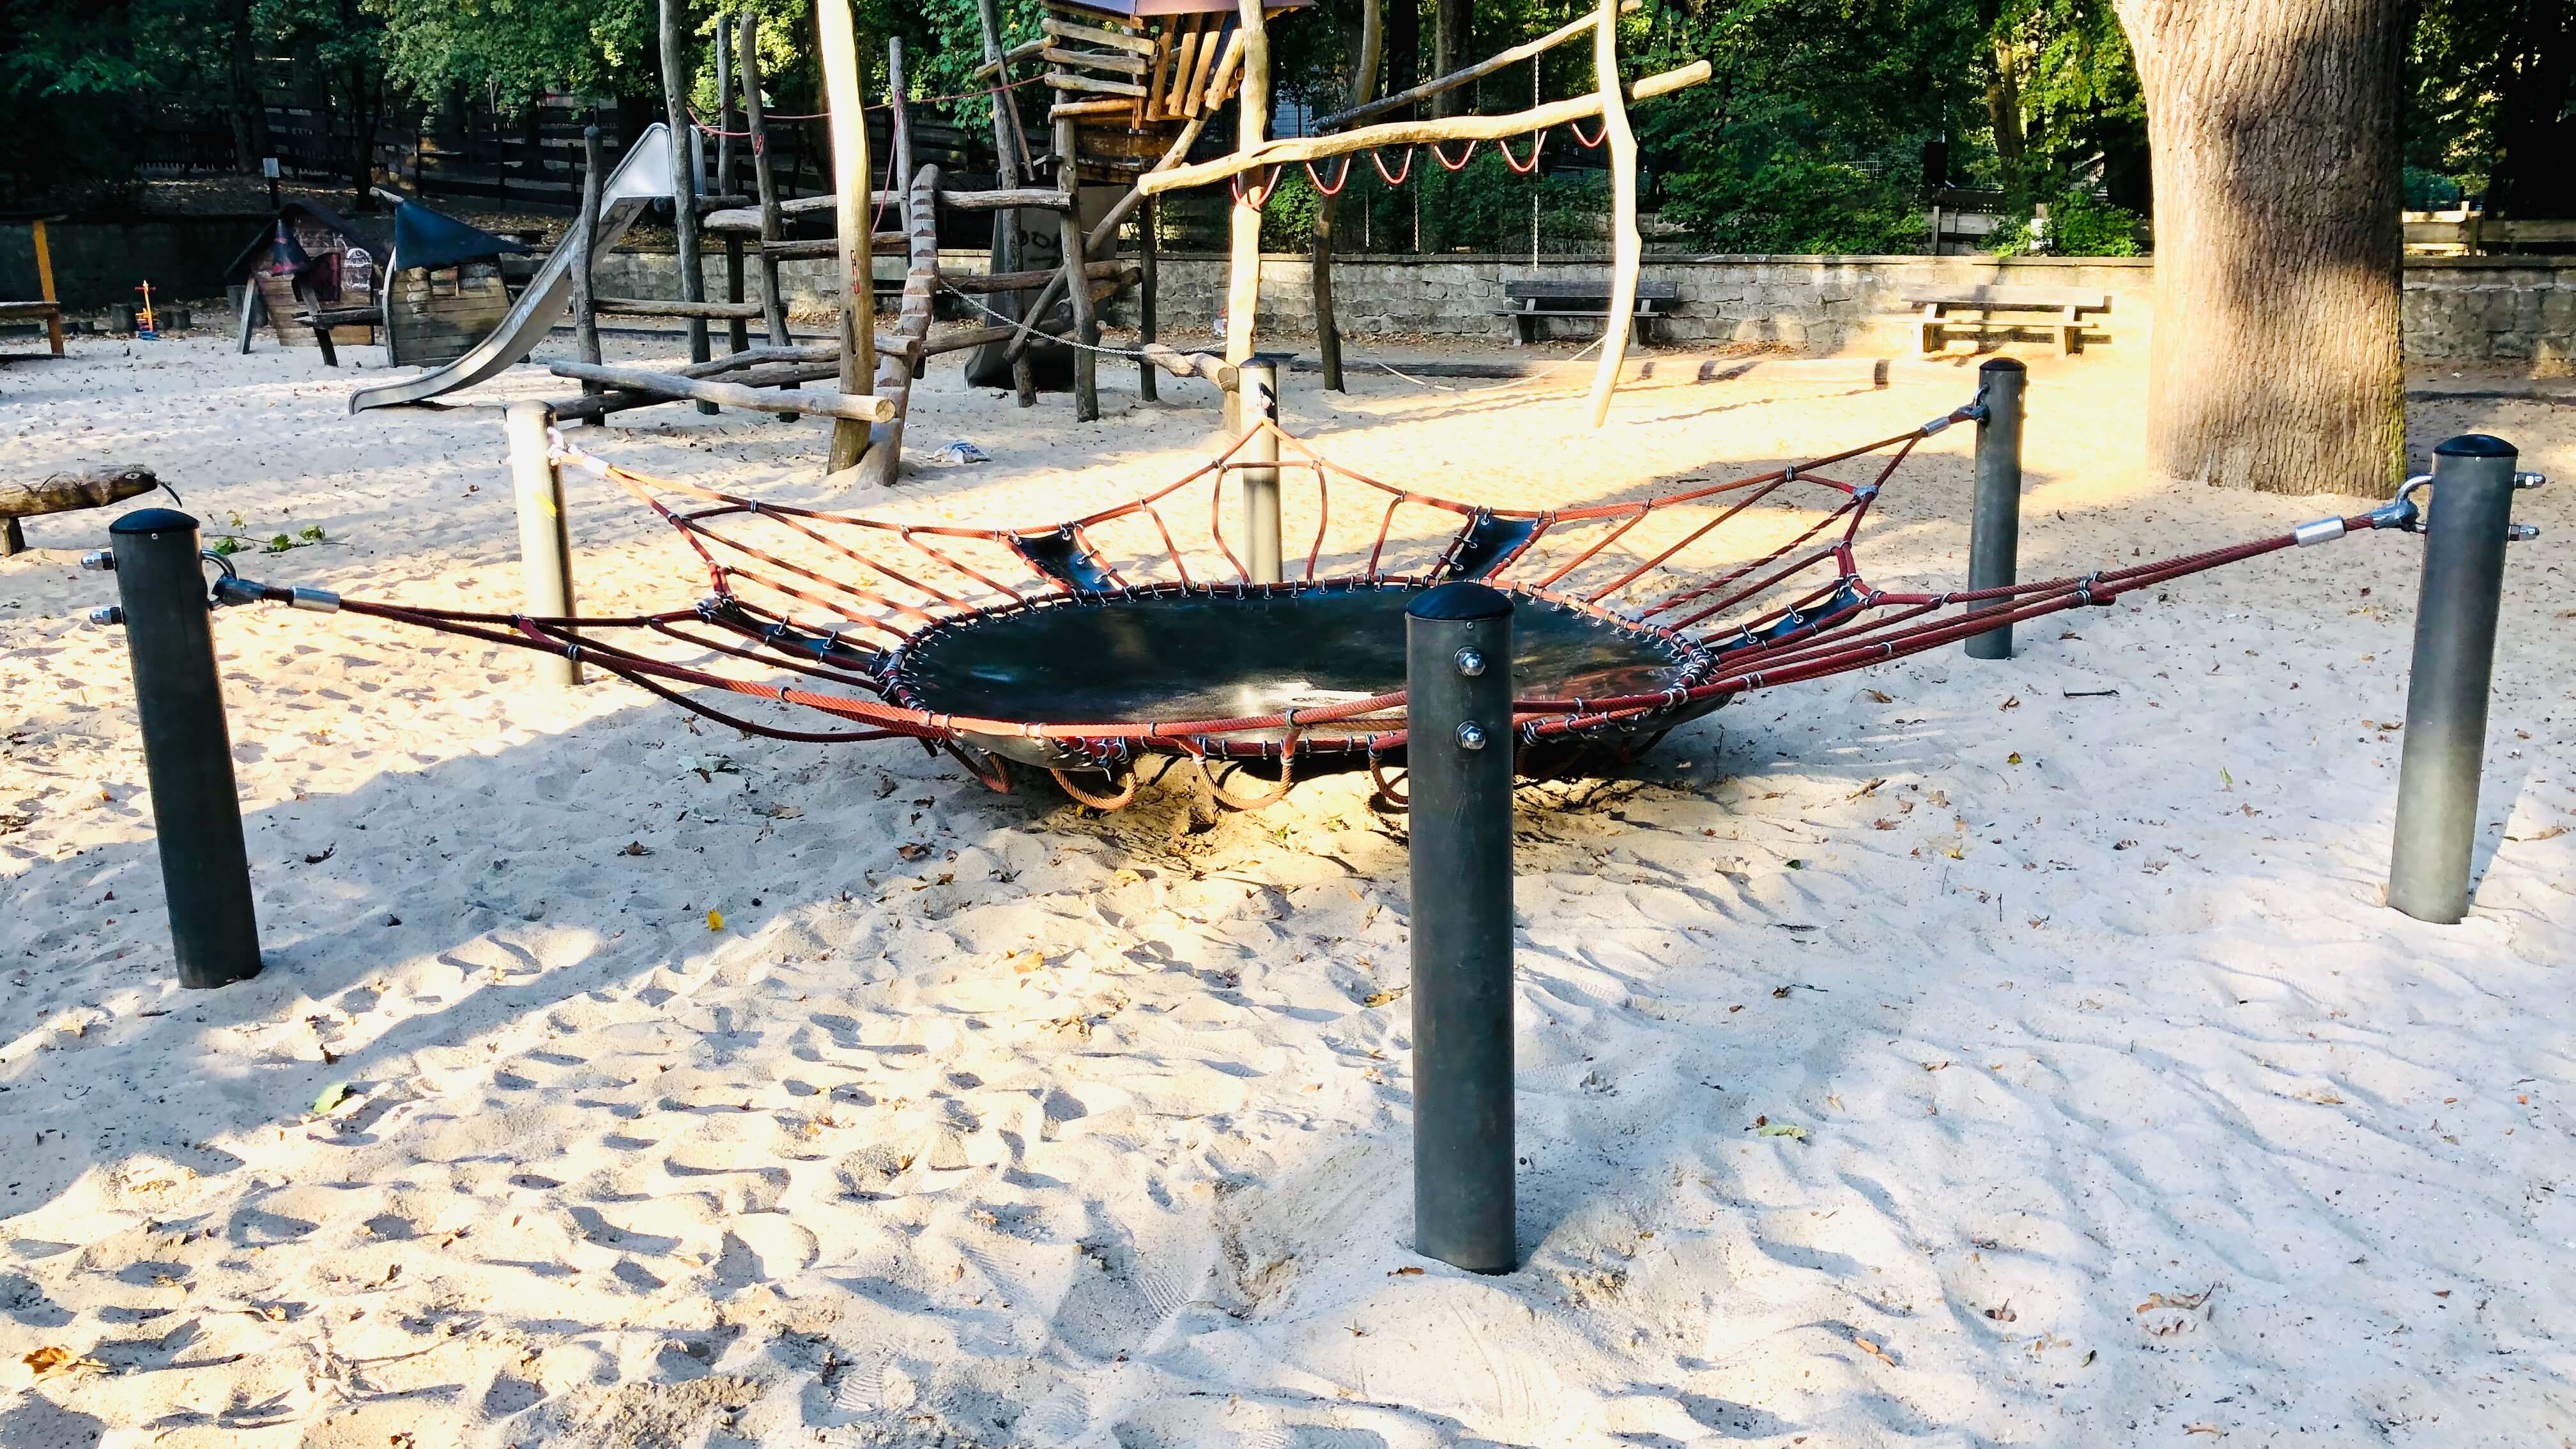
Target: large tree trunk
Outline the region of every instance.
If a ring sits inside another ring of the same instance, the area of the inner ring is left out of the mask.
[[[2401,476],[2403,375],[2400,350],[2401,194],[2398,119],[2399,0],[2117,0],[2144,87],[2154,171],[2155,287],[2148,426],[2150,462],[2169,476],[2275,492],[2389,495]]]
[[[1434,54],[1431,72],[1433,77],[1446,76],[1467,65],[1463,52],[1468,42],[1472,19],[1472,7],[1468,0],[1434,0]],[[1432,115],[1447,116],[1461,113],[1471,95],[1465,87],[1441,93],[1431,99]]]
[[[263,158],[271,154],[264,96],[260,82],[252,22],[252,7],[247,0],[236,0],[232,9],[228,64],[229,102],[238,171],[257,175]]]

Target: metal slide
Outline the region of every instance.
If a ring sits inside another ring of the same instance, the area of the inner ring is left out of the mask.
[[[403,379],[359,388],[350,397],[350,411],[419,402],[483,382],[525,358],[569,311],[575,243],[570,232],[536,273],[512,309],[492,331],[465,354],[440,367]],[[669,200],[673,189],[667,126],[657,123],[645,128],[604,182],[596,250],[603,253],[617,242],[652,203]]]

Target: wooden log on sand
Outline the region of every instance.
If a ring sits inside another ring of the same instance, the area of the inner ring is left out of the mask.
[[[870,395],[837,392],[767,391],[737,383],[716,382],[635,368],[565,362],[552,365],[552,374],[576,380],[600,382],[614,388],[672,398],[775,413],[820,415],[863,425],[888,421],[896,414],[892,400]]]
[[[0,483],[0,556],[13,556],[27,547],[18,523],[21,518],[108,506],[164,486],[150,468],[136,464],[108,464],[75,473],[58,473],[32,483]]]

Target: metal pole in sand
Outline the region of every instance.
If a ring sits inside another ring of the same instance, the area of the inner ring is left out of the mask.
[[[2388,895],[2389,905],[2423,921],[2447,924],[2463,920],[2470,902],[2479,790],[2507,541],[2536,536],[2536,528],[2511,523],[2511,500],[2517,487],[2538,487],[2541,475],[2516,473],[2517,449],[2500,439],[2472,433],[2437,444],[2414,642]]]
[[[1972,516],[1968,588],[1975,591],[2016,584],[2026,368],[2018,359],[1998,357],[1985,362],[1979,371],[1982,408],[1977,425],[1975,452],[1975,487]],[[1965,652],[1971,659],[2009,659],[2013,652],[2012,627],[2008,624],[1965,639]],[[1970,605],[1969,612],[2010,608],[2010,598],[2002,598]]]
[[[83,566],[117,573],[121,605],[92,612],[93,622],[125,624],[178,979],[187,988],[214,988],[256,976],[262,965],[227,724],[211,631],[212,603],[201,565],[199,521],[176,510],[152,508],[126,514],[110,525],[112,550],[86,556]]]
[[[1407,656],[1412,998],[1415,1104],[1414,1145],[1415,1251],[1475,1273],[1505,1273],[1516,1267],[1515,1133],[1513,1087],[1513,859],[1512,600],[1481,583],[1453,582],[1425,591],[1407,610]]]
[[[550,456],[548,432],[554,417],[543,402],[526,401],[508,404],[504,416],[520,544],[524,614],[539,618],[562,618],[572,613],[568,531],[560,470]],[[540,685],[566,690],[581,684],[580,664],[570,658],[547,655],[538,657],[534,673]]]

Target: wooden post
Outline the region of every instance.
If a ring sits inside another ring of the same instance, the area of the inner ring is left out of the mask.
[[[738,170],[733,121],[733,48],[728,42],[729,25],[720,13],[715,25],[713,46],[717,82],[718,144],[714,191],[721,195],[735,195]],[[727,300],[736,304],[745,301],[745,251],[740,233],[728,231],[724,236]],[[742,318],[728,320],[728,345],[737,354],[748,350],[748,323]]]
[[[1078,120],[1070,116],[1059,116],[1054,123],[1054,144],[1057,155],[1058,183],[1066,198],[1058,215],[1065,274],[1072,279],[1067,292],[1072,308],[1072,358],[1076,418],[1084,422],[1100,417],[1097,388],[1097,354],[1088,349],[1097,345],[1099,336],[1088,277],[1084,270],[1088,253],[1080,212],[1080,187],[1077,160]]]
[[[1617,32],[1620,0],[1601,0],[1594,36],[1594,58],[1613,189],[1613,277],[1601,353],[1589,397],[1593,427],[1603,426],[1630,335],[1642,248],[1637,215],[1637,146],[1627,115],[1618,65]]]
[[[1251,357],[1261,274],[1260,233],[1261,211],[1238,196],[1230,213],[1230,246],[1225,361],[1238,366]],[[1238,112],[1238,152],[1249,153],[1266,141],[1270,109],[1270,78],[1264,0],[1238,0],[1242,37],[1242,78]],[[1239,391],[1228,393],[1224,427],[1231,434],[1247,425]]]
[[[774,174],[766,145],[765,104],[757,46],[758,14],[746,8],[739,21],[738,60],[760,217],[760,257],[765,325],[771,347],[790,345],[779,278],[779,260],[772,249],[781,239],[783,225]]]
[[[695,303],[706,300],[701,258],[692,144],[695,132],[686,107],[682,31],[687,19],[685,0],[659,0],[659,44],[672,171],[674,217],[681,298]],[[707,362],[710,356],[706,320],[692,317],[686,324],[691,363]],[[718,409],[702,402],[699,411],[713,415]]]
[[[1159,201],[1149,197],[1144,203],[1139,218],[1141,276],[1139,295],[1140,323],[1140,348],[1150,347],[1158,341],[1157,305],[1159,249]],[[1157,367],[1149,360],[1140,357],[1139,396],[1144,402],[1158,401]]]
[[[1019,126],[1009,85],[1011,78],[1001,41],[998,0],[978,0],[977,7],[984,61],[993,71],[991,114],[997,168],[994,186],[1005,189],[1027,179],[1025,160],[1018,142]],[[1022,223],[1016,210],[996,211],[993,220],[992,265],[995,271],[1018,271],[1023,264]],[[1036,400],[1033,365],[1024,351],[1009,358],[1015,391],[1020,407],[1034,407]],[[1025,313],[1029,299],[1014,293],[995,297],[996,309],[1015,321]]]
[[[37,268],[41,300],[47,303],[58,303],[56,287],[50,259],[49,239],[46,220],[40,217],[31,222],[31,234],[35,264]],[[47,314],[46,322],[51,355],[59,357],[65,354],[65,337],[59,308]]]
[[[1314,229],[1312,265],[1312,288],[1324,388],[1331,391],[1346,391],[1331,275],[1335,225],[1340,202],[1334,197],[1319,197]],[[1382,46],[1382,0],[1365,0],[1358,53],[1353,60],[1348,92],[1352,106],[1363,106],[1373,99]]]
[[[579,357],[588,364],[603,362],[593,279],[600,214],[602,208],[605,170],[601,129],[594,123],[585,127],[583,137],[585,165],[580,213],[574,224],[575,249],[571,264],[572,307]],[[601,389],[594,383],[584,383],[584,393],[594,393]]]
[[[875,369],[870,163],[853,18],[849,0],[818,0],[817,17],[831,142],[839,258],[844,300],[840,316],[842,351],[841,392],[862,395],[872,386]],[[856,465],[869,444],[868,427],[850,420],[835,421],[826,472],[836,472]]]

